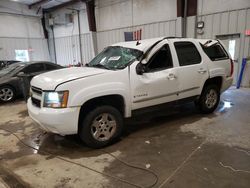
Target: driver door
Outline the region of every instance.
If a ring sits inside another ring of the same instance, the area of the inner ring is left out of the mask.
[[[178,80],[176,76],[176,72],[173,63],[171,52],[169,45],[165,42],[161,42],[154,48],[147,58],[148,60],[145,66],[145,72],[141,75],[136,74],[136,65],[139,63],[132,64],[131,71],[131,79],[132,105],[132,110],[156,105],[161,104],[168,102],[177,100],[178,86]]]

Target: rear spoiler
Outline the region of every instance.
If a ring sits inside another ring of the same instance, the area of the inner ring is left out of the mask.
[[[210,47],[215,45],[221,42],[218,41],[220,40],[209,40],[204,43],[204,44],[200,42],[201,45],[205,47]]]

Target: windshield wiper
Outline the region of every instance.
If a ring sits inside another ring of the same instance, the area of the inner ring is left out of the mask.
[[[92,66],[87,65],[90,67],[104,68],[105,69],[109,70],[111,69],[101,64],[96,64],[94,65],[90,65]]]

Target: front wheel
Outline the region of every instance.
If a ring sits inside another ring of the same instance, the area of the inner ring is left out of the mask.
[[[216,109],[219,103],[220,99],[220,91],[218,87],[219,86],[213,85],[207,85],[209,86],[205,86],[205,88],[204,88],[197,104],[198,107],[201,112],[206,114],[211,113]]]
[[[115,108],[111,106],[101,106],[94,109],[87,114],[83,120],[78,134],[83,142],[88,146],[94,148],[100,148],[105,146],[111,143],[115,138],[119,137],[122,131],[123,123],[123,119],[121,113]]]

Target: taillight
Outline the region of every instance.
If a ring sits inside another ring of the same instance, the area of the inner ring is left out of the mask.
[[[234,63],[232,59],[230,59],[231,66],[230,77],[232,77],[234,70]]]

